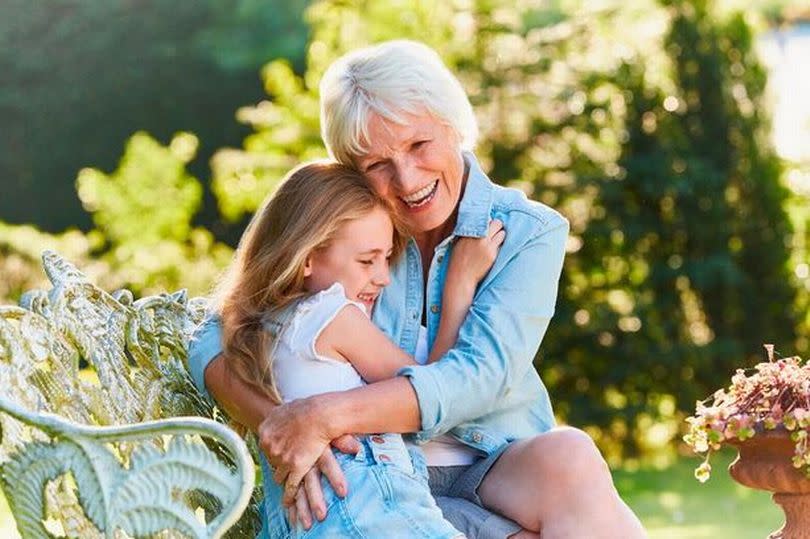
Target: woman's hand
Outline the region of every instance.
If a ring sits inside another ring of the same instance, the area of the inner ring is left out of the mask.
[[[257,429],[259,444],[274,470],[273,479],[278,485],[284,485],[283,504],[289,508],[295,501],[295,495],[306,474],[321,461],[323,470],[336,492],[345,491],[345,480],[339,466],[332,466],[333,455],[329,449],[330,442],[336,437],[342,437],[342,433],[330,433],[330,422],[317,397],[297,400],[271,409]],[[358,446],[342,438],[341,449]],[[324,452],[329,452],[329,456],[324,457]]]
[[[446,282],[475,287],[484,277],[488,273],[497,257],[499,249],[505,238],[506,232],[503,224],[500,220],[494,219],[490,222],[486,236],[481,238],[459,237],[453,245]]]
[[[295,526],[296,522],[300,521],[305,529],[309,530],[313,523],[313,518],[323,522],[327,513],[327,509],[321,483],[321,475],[326,476],[336,494],[341,497],[345,496],[348,491],[344,475],[330,447],[327,447],[318,460],[316,466],[312,468],[305,474],[303,482],[299,487],[295,495],[295,503],[288,508],[288,519],[291,525]],[[357,441],[352,435],[345,435],[332,441],[332,446],[345,453],[355,454],[360,449]]]

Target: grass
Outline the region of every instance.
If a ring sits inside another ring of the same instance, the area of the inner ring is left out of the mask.
[[[4,496],[0,493],[0,537],[11,539],[15,539],[19,537],[18,533]]]
[[[643,469],[636,471],[619,470],[614,473],[614,480],[622,496],[641,518],[652,539],[712,539],[717,538],[762,539],[784,522],[781,510],[771,502],[768,493],[751,490],[738,485],[730,479],[725,469],[733,456],[729,451],[714,456],[712,462],[714,471],[708,484],[699,484],[693,477],[693,469],[698,461],[694,459],[683,459],[665,470]],[[0,538],[14,539],[19,537],[4,498],[0,494]]]
[[[749,489],[737,484],[731,479],[726,470],[735,455],[733,451],[724,451],[713,456],[711,462],[713,470],[710,481],[702,485],[694,478],[693,470],[701,460],[694,458],[683,458],[665,470],[643,469],[633,472],[621,470],[614,472],[614,480],[619,491],[630,506],[642,520],[652,539],[706,539],[723,538],[746,539],[762,539],[783,524],[784,518],[782,511],[771,501],[769,493]]]

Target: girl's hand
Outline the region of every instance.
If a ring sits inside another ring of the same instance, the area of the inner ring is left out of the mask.
[[[446,282],[464,284],[474,287],[481,281],[491,268],[497,256],[500,247],[504,241],[506,232],[503,223],[499,220],[493,219],[490,224],[486,235],[481,238],[461,237],[456,240],[453,246]]]
[[[499,249],[505,238],[506,233],[502,221],[492,220],[489,225],[487,234],[481,238],[462,237],[456,240],[452,248],[450,261],[442,295],[441,316],[436,338],[428,358],[428,364],[437,361],[455,345],[461,327],[473,303],[473,299],[479,283],[490,270],[498,254]]]

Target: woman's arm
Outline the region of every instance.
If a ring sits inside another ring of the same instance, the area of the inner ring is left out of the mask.
[[[275,470],[273,478],[279,484],[284,484],[284,494],[283,503],[289,507],[295,500],[295,495],[304,476],[328,446],[329,441],[347,433],[414,432],[420,429],[420,412],[416,394],[409,380],[400,376],[346,391],[322,394],[288,403],[271,409],[258,429],[260,446]]]
[[[251,432],[256,432],[259,426],[270,411],[276,406],[267,396],[259,392],[254,388],[243,383],[234,376],[228,367],[223,355],[219,354],[208,365],[204,372],[205,384],[209,392],[215,400],[233,420],[248,428]]]
[[[221,326],[217,317],[213,316],[198,328],[189,346],[189,370],[195,384],[202,393],[209,393],[231,418],[257,433],[259,440],[265,439],[268,431],[278,432],[270,418],[277,414],[283,415],[286,406],[276,406],[268,397],[242,382],[232,374],[221,351]],[[343,452],[353,454],[360,449],[357,440],[351,435],[334,436],[323,444],[320,455],[305,475],[306,507],[299,509],[295,516],[308,530],[313,520],[313,514],[322,520],[326,514],[326,505],[321,487],[320,474],[326,477],[337,494],[344,497],[347,493],[347,484],[343,472],[329,447],[329,443]],[[262,447],[272,465],[276,464],[273,455]]]
[[[533,226],[533,234],[528,237],[530,219],[510,219],[508,223],[511,242],[507,241],[500,253],[498,261],[481,284],[453,348],[436,363],[420,367],[407,367],[398,374],[408,377],[418,397],[422,429],[416,433],[418,440],[428,440],[462,423],[501,410],[509,401],[503,398],[512,391],[521,388],[553,314],[569,225],[560,215],[548,213],[541,227]],[[550,428],[554,425],[554,418],[545,388],[539,386],[536,398],[542,399],[540,415],[534,419],[543,427]]]

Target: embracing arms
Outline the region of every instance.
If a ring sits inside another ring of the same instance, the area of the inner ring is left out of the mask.
[[[403,368],[402,376],[346,392],[321,395],[269,409],[260,424],[234,413],[236,418],[259,432],[262,447],[281,478],[288,479],[288,487],[296,483],[332,439],[344,433],[369,432],[419,432],[420,437],[429,438],[456,425],[497,409],[499,398],[532,367],[532,360],[553,313],[568,228],[567,222],[555,212],[547,217],[543,227],[519,227],[510,222],[508,236],[492,269],[481,284],[474,302],[460,330],[457,345],[433,365]],[[206,364],[220,351],[218,326],[214,323],[202,329],[190,355],[190,370],[201,390],[204,372],[209,391],[230,411],[234,407],[247,416],[250,410],[258,410],[253,417],[261,417],[264,406],[249,403],[254,398],[242,389],[231,393],[226,377],[208,375],[218,372],[217,359],[204,371]],[[554,422],[549,410],[548,422]]]
[[[493,265],[505,236],[503,225],[499,220],[492,220],[483,238],[460,238],[456,240],[444,285],[441,316],[437,334],[428,358],[428,364],[437,361],[455,345],[461,327],[472,305],[477,286]],[[320,353],[332,357],[337,356],[349,362],[367,382],[377,382],[394,377],[398,371],[405,367],[417,365],[412,357],[403,351],[358,308],[348,307],[342,309],[320,334],[316,341],[316,350]],[[369,432],[361,430],[352,432]]]
[[[315,347],[319,353],[348,360],[367,381],[387,380],[369,387],[355,396],[354,391],[322,395],[275,407],[257,392],[241,386],[230,374],[224,358],[220,355],[220,332],[216,320],[209,320],[200,330],[192,343],[189,364],[195,382],[201,390],[207,388],[232,417],[258,433],[261,445],[275,469],[274,479],[280,483],[286,480],[285,501],[289,503],[305,462],[314,463],[317,446],[326,447],[330,440],[352,432],[413,432],[419,429],[419,410],[416,396],[406,378],[391,379],[401,368],[414,364],[413,359],[401,350],[357,308],[343,308],[318,337]],[[441,319],[429,360],[433,362],[445,354],[455,343],[460,327],[470,309],[477,284],[492,267],[505,236],[502,222],[494,220],[483,238],[461,238],[455,245],[445,284]],[[333,444],[344,450],[351,448],[345,438]],[[341,478],[327,474],[337,492]]]
[[[324,404],[322,423],[330,425],[331,436],[347,432],[413,432],[411,425],[418,423],[417,436],[425,440],[447,431],[455,426],[501,409],[511,391],[523,383],[528,371],[533,368],[533,359],[553,315],[568,230],[568,223],[556,213],[550,213],[541,230],[534,228],[534,234],[516,238],[511,228],[508,232],[514,242],[509,249],[504,246],[495,265],[481,284],[471,308],[467,311],[454,345],[437,362],[424,366],[409,366],[399,371],[403,376],[347,392],[319,397]],[[550,429],[554,419],[549,407],[540,420]],[[411,384],[402,384],[404,377]]]

